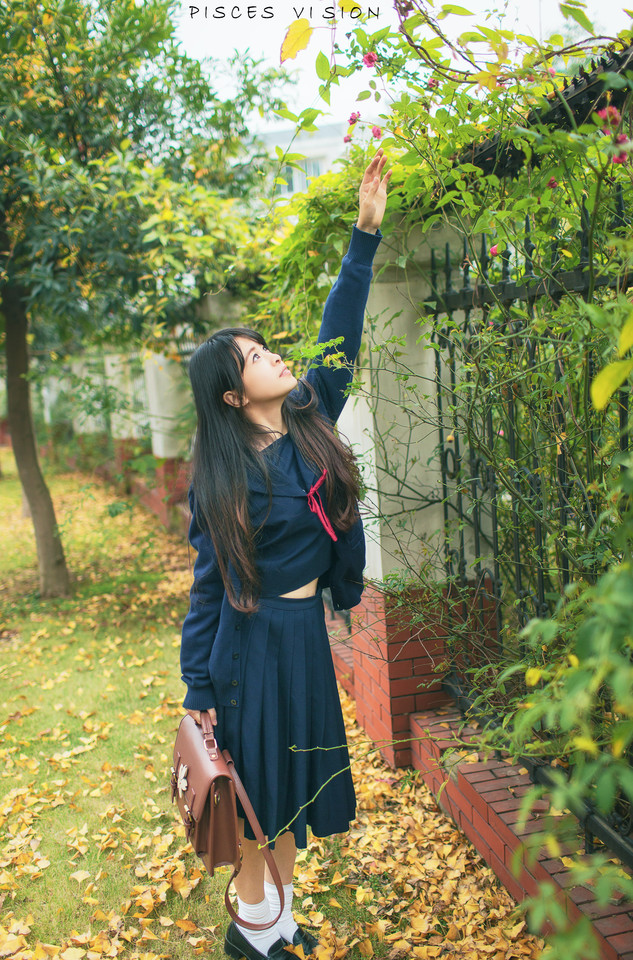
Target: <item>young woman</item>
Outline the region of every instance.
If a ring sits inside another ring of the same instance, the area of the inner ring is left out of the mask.
[[[182,679],[188,687],[183,707],[200,723],[200,710],[210,710],[220,747],[229,749],[261,825],[271,843],[284,887],[284,912],[274,928],[255,932],[231,922],[226,935],[224,952],[233,959],[287,958],[286,944],[300,945],[308,956],[319,941],[297,925],[292,916],[292,878],[297,846],[306,847],[308,825],[319,838],[345,831],[355,816],[355,800],[339,699],[324,618],[321,588],[329,585],[336,609],[348,609],[360,601],[365,552],[362,526],[358,512],[359,478],[353,455],[331,429],[343,408],[360,342],[374,254],[379,242],[390,172],[382,176],[386,160],[381,149],[366,169],[359,191],[359,215],[341,271],[325,305],[319,343],[343,336],[344,367],[320,363],[298,381],[257,332],[238,327],[219,331],[197,349],[190,360],[190,375],[198,417],[189,500],[192,514],[189,538],[197,553],[189,611],[183,625],[181,652]],[[273,919],[279,911],[279,898],[249,824],[241,819],[242,868],[235,881],[240,917],[257,925]]]

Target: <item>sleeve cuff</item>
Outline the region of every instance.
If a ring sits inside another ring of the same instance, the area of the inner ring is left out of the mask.
[[[352,235],[347,255],[351,259],[357,262],[371,266],[377,248],[383,236],[379,229],[376,234],[368,233],[359,229],[354,225],[352,231]]]
[[[189,687],[183,703],[184,709],[197,710],[208,710],[215,706],[215,695],[212,685],[208,685],[203,687]]]

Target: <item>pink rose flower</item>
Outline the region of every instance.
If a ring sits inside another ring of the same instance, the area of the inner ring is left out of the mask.
[[[491,246],[490,251],[490,255],[494,257],[498,255],[498,246],[499,245],[495,244]]]
[[[599,118],[607,123],[607,127],[603,128],[604,132],[608,132],[608,127],[617,127],[621,120],[621,115],[617,108],[613,106],[609,106],[596,112]]]
[[[377,139],[380,139],[382,135],[382,131],[380,127],[376,126],[372,126],[372,136]]]
[[[621,153],[613,157],[612,162],[616,164],[622,164],[627,163],[628,159],[628,154],[624,153]]]
[[[553,190],[557,187],[558,187],[558,183],[553,176],[548,182],[547,187]]]
[[[363,56],[362,61],[365,66],[370,67],[375,66],[378,61],[378,55],[374,52],[368,52]]]
[[[342,142],[347,143],[351,142],[352,138],[350,135],[345,135]]]
[[[556,70],[554,67],[550,66],[547,70],[547,71],[551,77],[554,77],[556,74]]]
[[[619,134],[615,137],[615,142],[619,144],[629,143],[628,142],[628,137],[623,133]]]
[[[360,112],[352,112],[350,116],[348,121],[349,125],[353,125],[354,124],[359,120],[361,116]]]
[[[434,78],[429,79],[429,80],[427,85],[428,89],[437,89],[439,86],[439,81]]]

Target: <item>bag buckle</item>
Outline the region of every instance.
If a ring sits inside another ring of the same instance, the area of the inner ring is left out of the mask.
[[[195,821],[190,809],[186,803],[184,807],[183,821],[185,829],[186,837],[187,841],[190,841],[194,833],[195,827]]]
[[[172,765],[171,770],[170,786],[171,788],[171,802],[174,803],[178,790],[177,785],[177,781],[176,770]]]

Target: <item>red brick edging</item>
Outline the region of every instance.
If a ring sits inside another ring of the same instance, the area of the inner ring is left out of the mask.
[[[543,829],[547,801],[537,802],[523,828],[518,826],[521,799],[532,786],[528,771],[505,759],[483,759],[476,751],[477,730],[463,725],[463,719],[441,687],[444,642],[449,630],[441,603],[432,605],[422,628],[390,610],[388,600],[373,589],[365,592],[362,605],[353,611],[351,635],[334,615],[326,615],[332,638],[332,653],[338,680],[356,701],[357,721],[380,747],[383,757],[392,766],[412,765],[418,769],[443,810],[454,820],[517,902],[537,893],[539,883],[550,882],[572,922],[585,917],[591,922],[603,960],[633,960],[633,903],[624,900],[598,907],[591,887],[573,885],[572,875],[562,860],[541,852],[536,858],[525,846],[529,835]],[[578,849],[578,842],[564,852],[570,855]]]
[[[450,748],[464,750],[463,741],[476,743],[476,731],[471,727],[463,727],[463,720],[456,708],[444,708],[410,716],[413,764],[434,794],[440,807],[455,821],[517,902],[537,893],[539,883],[551,882],[570,919],[576,923],[584,914],[591,922],[604,960],[633,960],[633,903],[623,899],[618,903],[599,907],[590,886],[574,886],[571,873],[560,858],[555,858],[542,851],[536,858],[529,854],[524,844],[529,835],[544,828],[543,816],[548,806],[546,801],[537,801],[529,818],[520,829],[518,822],[521,799],[533,785],[527,770],[505,759],[472,760],[472,756],[459,759],[451,764],[450,755],[447,762],[444,756]],[[567,855],[576,852],[569,847]]]

